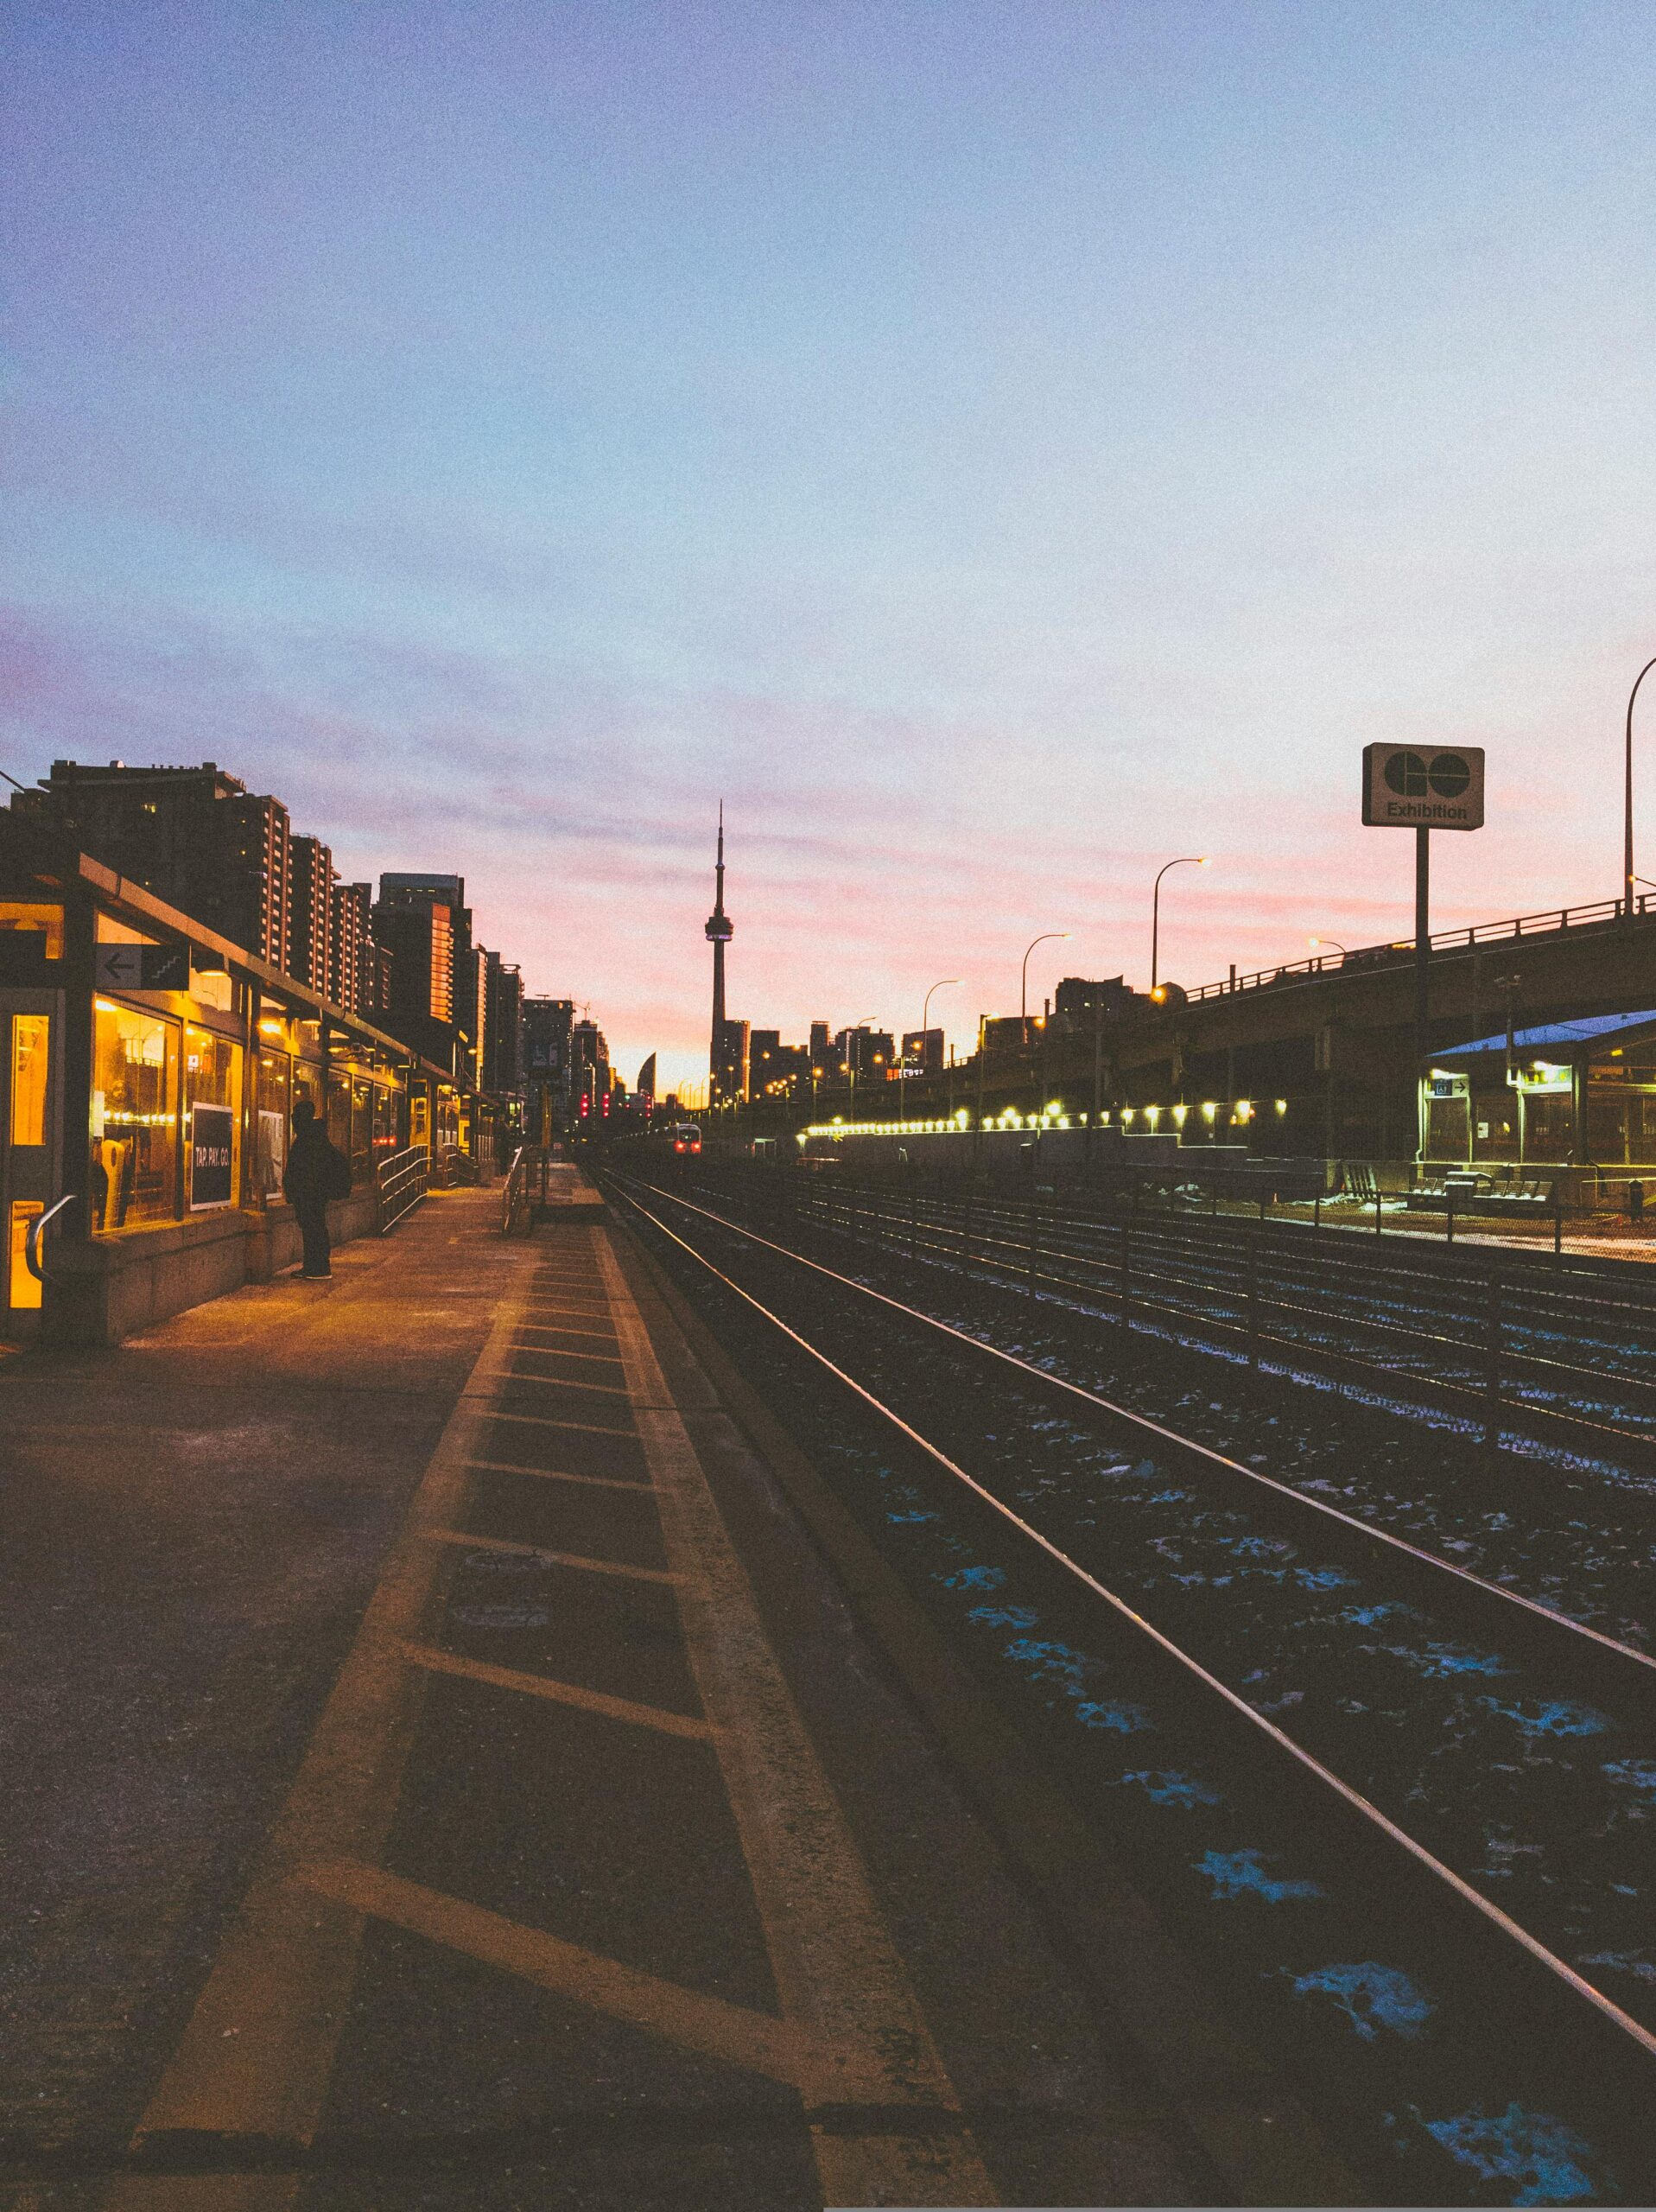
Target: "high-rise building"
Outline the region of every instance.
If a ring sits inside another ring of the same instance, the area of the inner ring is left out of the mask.
[[[813,1073],[825,1080],[829,1074],[833,1065],[834,1050],[830,1024],[825,1020],[813,1020],[809,1027],[809,1053]]]
[[[940,1027],[903,1033],[900,1067],[905,1076],[933,1075],[942,1072],[944,1064],[944,1030]]]
[[[198,766],[130,767],[118,760],[100,767],[58,760],[35,791],[16,795],[12,806],[51,821],[74,836],[81,849],[275,967],[288,970],[290,959],[290,830],[287,809],[275,798],[256,795],[211,760]]]
[[[769,1085],[777,1080],[780,1071],[782,1049],[779,1033],[777,1029],[750,1028],[749,1036],[748,1071],[746,1096],[752,1099],[761,1099],[766,1096]]]
[[[525,1128],[535,1141],[545,1141],[570,1123],[571,1044],[574,1015],[574,1003],[568,1000],[541,996],[523,998],[522,1026],[523,1083],[527,1098]]]
[[[329,848],[314,836],[294,834],[289,840],[291,891],[288,972],[321,995],[333,996],[331,985],[334,966],[332,943],[338,879]]]
[[[858,1082],[884,1080],[896,1064],[893,1034],[860,1027],[839,1031],[834,1040],[833,1070],[837,1078],[853,1073]]]
[[[502,1096],[521,1096],[524,1087],[523,1053],[523,993],[520,969],[491,956],[485,1008],[483,1088]]]
[[[711,1073],[712,1080],[711,1095],[714,1100],[743,1101],[749,1093],[751,1039],[750,1025],[746,1021],[725,1019],[720,1022],[714,1034]]]
[[[375,944],[391,952],[390,1001],[383,1015],[391,1032],[435,1063],[464,1077],[474,1042],[476,1002],[468,910],[465,909],[463,880],[454,877],[388,874],[380,877],[380,896],[371,914]]]
[[[371,1020],[384,1008],[375,1002],[371,959],[372,950],[371,887],[367,883],[336,884],[333,891],[333,910],[329,948],[327,995],[346,1011],[358,1013]]]

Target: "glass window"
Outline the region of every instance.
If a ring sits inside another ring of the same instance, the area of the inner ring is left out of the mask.
[[[261,1048],[257,1059],[255,1187],[254,1197],[266,1204],[280,1201],[286,1161],[292,1100],[292,1064],[285,1052]]]
[[[321,1067],[316,1062],[295,1058],[292,1065],[293,1083],[292,1103],[295,1108],[301,1099],[308,1102],[319,1119],[323,1118],[323,1077]]]
[[[374,1087],[370,1078],[355,1077],[351,1083],[352,1105],[352,1146],[348,1154],[352,1163],[353,1181],[359,1180],[369,1173],[371,1166],[374,1110],[373,1099]]]
[[[91,1119],[93,1229],[100,1234],[141,1223],[174,1218],[176,1210],[176,1154],[179,1033],[176,1023],[99,998],[94,1006],[94,1044]]]
[[[41,1146],[45,1144],[50,1016],[43,1014],[19,1014],[12,1019],[10,1136],[13,1146]]]
[[[327,1132],[331,1141],[348,1160],[351,1155],[351,1089],[349,1078],[334,1072],[330,1072],[327,1105]]]
[[[185,1031],[185,1099],[190,1210],[234,1205],[239,1197],[239,1146],[241,1046],[232,1040],[190,1024]]]
[[[0,899],[0,931],[33,932],[41,936],[43,957],[54,960],[62,957],[63,910],[60,905]]]
[[[44,1200],[35,1199],[13,1200],[10,1217],[9,1305],[14,1310],[38,1309],[42,1304],[42,1284],[27,1267],[26,1245],[30,1222],[44,1211]]]
[[[397,1115],[398,1094],[390,1084],[381,1083],[375,1085],[373,1149],[376,1161],[385,1159],[397,1149]]]
[[[411,1092],[409,1101],[410,1127],[410,1145],[428,1147],[430,1141],[429,1103],[427,1092],[422,1088]]]
[[[1469,1156],[1469,1100],[1464,1097],[1428,1099],[1427,1157],[1436,1160],[1458,1160]]]

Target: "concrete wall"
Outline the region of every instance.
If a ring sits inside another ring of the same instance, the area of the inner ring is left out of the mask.
[[[46,1261],[49,1274],[41,1319],[41,1334],[48,1342],[111,1344],[187,1309],[224,1295],[251,1281],[264,1281],[299,1262],[301,1237],[291,1209],[284,1205],[263,1212],[230,1209],[76,1244],[50,1243]],[[370,1185],[328,1207],[330,1231],[337,1244],[374,1231],[378,1224],[378,1192]]]

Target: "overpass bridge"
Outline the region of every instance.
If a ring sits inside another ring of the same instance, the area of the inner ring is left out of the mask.
[[[1088,1024],[1031,1026],[1028,1050],[989,1050],[942,1073],[901,1085],[905,1117],[1031,1110],[1056,1098],[1072,1112],[1193,1105],[1199,1128],[1234,1132],[1238,1103],[1255,1148],[1283,1154],[1379,1160],[1412,1155],[1416,1147],[1415,947],[1407,940],[1237,975],[1186,993],[1172,986],[1162,1005],[1134,996]],[[1431,1046],[1439,1051],[1508,1028],[1656,1008],[1656,898],[1640,898],[1630,913],[1616,900],[1553,910],[1434,934],[1431,942]]]

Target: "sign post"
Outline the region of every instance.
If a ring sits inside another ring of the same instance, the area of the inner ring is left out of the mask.
[[[1428,1142],[1423,1069],[1430,1051],[1430,836],[1434,828],[1469,832],[1483,826],[1485,753],[1482,747],[1438,747],[1372,744],[1364,748],[1362,817],[1365,825],[1414,828],[1416,842],[1415,981],[1414,1029],[1418,1100],[1418,1156],[1424,1158]]]

